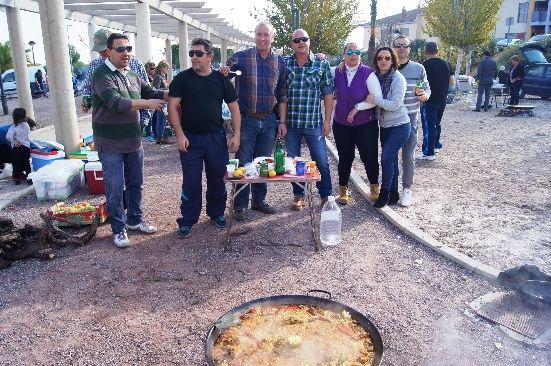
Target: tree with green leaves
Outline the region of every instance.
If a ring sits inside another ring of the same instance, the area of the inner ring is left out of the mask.
[[[2,73],[7,70],[13,68],[13,65],[9,41],[3,42],[5,43],[0,42],[0,73]]]
[[[70,62],[72,69],[78,68],[84,65],[80,58],[81,57],[79,52],[77,51],[75,46],[71,44],[69,44],[69,50]]]
[[[481,45],[489,42],[492,37],[499,15],[499,10],[503,0],[427,0],[424,14],[426,22],[426,30],[431,36],[435,36],[440,38],[444,44],[457,48],[458,53],[455,73],[456,79],[460,72],[464,52],[473,46]]]
[[[375,36],[376,28],[377,6],[377,0],[371,0],[370,19],[370,37],[368,45],[367,56],[368,64],[371,65],[375,51]]]
[[[301,22],[300,27],[308,32],[311,42],[311,49],[315,52],[319,51],[328,54],[340,54],[347,38],[356,25],[353,19],[357,9],[359,0],[342,1],[328,0],[295,0],[295,7],[299,9]],[[293,32],[293,19],[291,5],[289,0],[268,0],[265,9],[256,9],[252,15],[259,21],[266,20],[274,26],[276,33],[273,47],[283,47],[286,51],[290,51],[290,38]]]

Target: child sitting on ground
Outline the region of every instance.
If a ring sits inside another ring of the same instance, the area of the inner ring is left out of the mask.
[[[16,185],[20,184],[22,180],[27,180],[27,175],[31,172],[30,159],[30,141],[29,137],[30,131],[30,127],[27,121],[26,110],[22,108],[16,108],[13,112],[13,124],[9,129],[6,135],[6,139],[11,143],[13,154],[13,175],[12,175]],[[27,182],[32,185],[32,180]]]

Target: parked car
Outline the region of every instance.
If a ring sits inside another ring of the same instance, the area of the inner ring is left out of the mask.
[[[551,34],[541,34],[537,35],[534,35],[534,36],[530,38],[528,42],[535,42],[544,43],[547,39],[551,39]]]
[[[29,86],[33,97],[39,96],[49,91],[48,86],[46,72],[43,66],[27,66],[28,77],[30,85]],[[2,79],[3,83],[4,91],[6,95],[17,94],[17,87],[15,77],[15,73],[14,69],[7,69],[2,75]],[[42,70],[44,81],[44,90],[40,90],[35,81],[35,74],[38,70]]]
[[[512,39],[503,39],[497,42],[496,45],[499,51],[500,51],[507,47],[511,45],[518,44],[522,44],[523,41],[519,39],[514,38]]]
[[[551,63],[548,62],[543,54],[544,48],[540,45],[536,43],[532,43],[521,46],[520,50],[527,65],[525,67],[525,75],[520,93],[520,98],[523,98],[527,95],[532,95],[541,97],[543,99],[548,99],[551,95]]]

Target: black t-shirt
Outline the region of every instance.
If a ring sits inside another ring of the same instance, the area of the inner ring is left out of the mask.
[[[422,63],[426,71],[431,91],[431,95],[427,102],[446,102],[446,98],[449,86],[449,77],[452,75],[449,63],[440,58],[429,58]]]
[[[182,109],[182,115],[181,124],[184,132],[205,133],[210,133],[215,132],[223,128],[222,107],[222,100],[229,104],[237,100],[237,96],[235,90],[228,77],[224,77],[219,71],[213,71],[207,76],[200,76],[191,68],[178,74],[169,85],[169,96],[182,98],[180,105]]]

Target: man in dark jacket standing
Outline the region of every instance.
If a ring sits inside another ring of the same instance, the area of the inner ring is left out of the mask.
[[[478,89],[478,95],[476,105],[475,112],[481,112],[482,97],[483,93],[485,97],[484,104],[484,111],[487,111],[490,107],[490,96],[491,88],[493,83],[493,79],[497,76],[497,67],[496,62],[492,59],[490,51],[486,50],[482,59],[478,67],[477,73],[475,79],[479,82]]]

